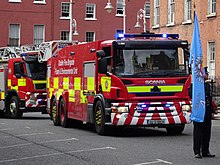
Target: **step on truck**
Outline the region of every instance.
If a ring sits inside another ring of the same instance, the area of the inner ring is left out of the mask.
[[[60,125],[67,128],[69,124],[86,123],[90,123],[94,124],[97,134],[103,135],[108,131],[107,126],[144,126],[166,128],[167,132],[171,134],[182,134],[185,124],[190,123],[190,117],[191,103],[188,94],[188,89],[191,83],[191,79],[188,60],[189,57],[188,44],[187,40],[179,40],[177,34],[124,34],[119,36],[114,40],[105,40],[92,42],[76,45],[64,47],[57,55],[50,58],[47,65],[48,80],[47,91],[47,109],[55,126]]]

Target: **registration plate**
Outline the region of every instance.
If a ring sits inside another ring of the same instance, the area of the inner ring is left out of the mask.
[[[165,124],[165,121],[163,120],[147,120],[146,123],[150,125],[151,124],[155,125],[158,124]]]

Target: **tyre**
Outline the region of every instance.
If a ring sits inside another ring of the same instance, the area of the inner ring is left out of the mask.
[[[104,108],[101,102],[102,101],[97,101],[97,103],[96,103],[94,112],[95,114],[94,113],[95,128],[96,132],[100,135],[105,135],[106,131],[105,119]]]
[[[18,97],[16,96],[12,96],[9,102],[9,105],[7,107],[7,115],[8,117],[17,119],[22,118],[23,112],[21,112],[19,108],[19,104]]]
[[[56,101],[55,97],[52,102],[51,109],[51,118],[53,122],[53,123],[55,126],[59,126],[60,125],[60,121],[59,114],[56,102]]]
[[[59,109],[60,123],[62,127],[67,128],[69,125],[69,120],[71,119],[68,119],[67,111],[65,102],[63,98],[60,100],[59,107]]]
[[[185,127],[185,124],[181,125],[175,126],[166,127],[167,133],[171,135],[178,135],[182,134],[183,131]]]

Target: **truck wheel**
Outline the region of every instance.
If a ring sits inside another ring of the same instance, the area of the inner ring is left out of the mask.
[[[16,96],[12,96],[9,103],[7,113],[10,118],[14,118],[17,119],[22,118],[23,112],[21,112],[19,108],[19,104],[18,97]]]
[[[171,135],[178,135],[182,134],[183,131],[185,127],[185,124],[182,124],[182,125],[167,127],[166,126],[167,133]]]
[[[95,106],[95,116],[94,114],[95,120],[94,119],[95,123],[95,127],[96,131],[99,135],[104,135],[106,132],[106,127],[105,122],[104,118],[105,120],[104,113],[104,109],[102,104],[101,101],[97,101],[96,105]]]
[[[59,126],[60,124],[59,115],[56,102],[56,101],[55,97],[52,102],[51,111],[51,116],[53,123],[55,126]]]
[[[67,128],[69,126],[69,122],[70,118],[69,120],[67,116],[67,111],[65,102],[63,98],[60,100],[59,109],[59,111],[60,115],[59,113],[60,118],[60,122],[62,127]]]

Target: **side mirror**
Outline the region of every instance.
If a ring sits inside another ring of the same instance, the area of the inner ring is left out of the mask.
[[[102,58],[98,60],[98,72],[104,74],[108,73],[107,72],[107,59],[106,58]]]
[[[96,52],[96,56],[101,58],[105,57],[105,52],[103,50],[99,50]]]

